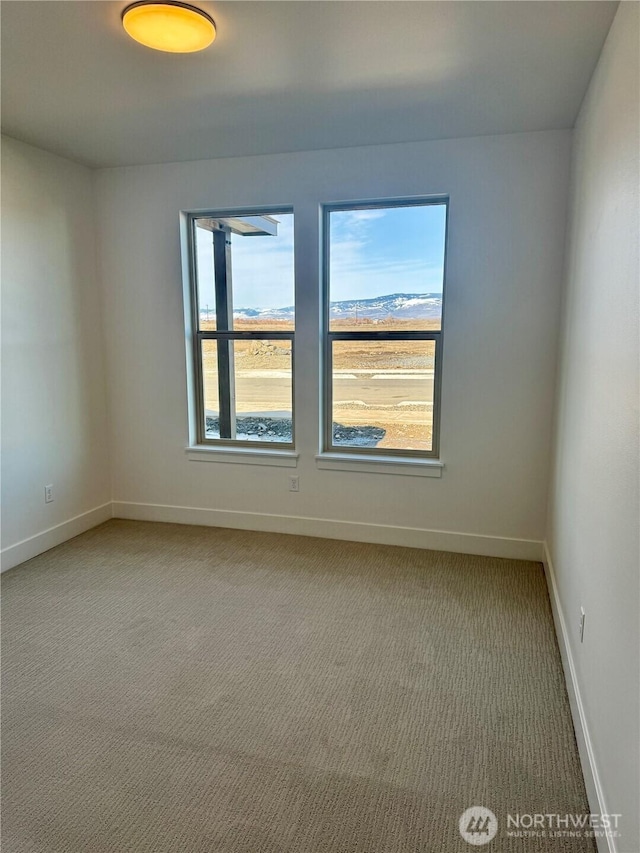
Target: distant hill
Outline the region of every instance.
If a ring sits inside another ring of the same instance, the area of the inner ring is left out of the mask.
[[[376,319],[383,319],[390,316],[398,318],[427,318],[440,316],[441,311],[442,295],[437,293],[409,294],[398,293],[369,299],[349,300],[330,303],[331,316],[336,319],[353,318],[357,314],[359,318]]]
[[[357,317],[361,319],[382,320],[389,317],[426,319],[440,316],[442,303],[442,293],[397,293],[368,299],[349,300],[332,302],[329,308],[333,319],[348,319]],[[293,319],[294,311],[293,305],[279,309],[265,308],[236,308],[233,315],[238,319],[254,319],[261,318],[289,320]]]

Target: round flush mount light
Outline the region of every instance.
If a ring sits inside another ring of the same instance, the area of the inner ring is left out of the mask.
[[[126,7],[122,13],[122,23],[125,30],[131,38],[152,49],[174,53],[188,53],[200,51],[209,46],[214,41],[216,34],[215,24],[212,18],[202,10],[187,4],[170,0],[163,2],[155,2],[151,0],[141,0]]]

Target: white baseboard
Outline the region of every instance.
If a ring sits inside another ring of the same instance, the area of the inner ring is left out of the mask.
[[[1,564],[0,571],[4,572],[112,518],[112,503],[109,502],[79,515],[6,548],[0,552]]]
[[[570,645],[567,624],[560,599],[553,566],[546,541],[543,544],[544,555],[543,561],[565,678],[578,748],[589,805],[591,813],[609,814],[597,768],[593,747],[589,732],[577,674]],[[619,853],[615,838],[596,838],[599,853]]]
[[[542,542],[537,541],[395,526],[306,517],[226,510],[114,501],[113,506],[113,517],[117,518],[273,532],[370,543],[401,546],[515,559],[542,561]]]

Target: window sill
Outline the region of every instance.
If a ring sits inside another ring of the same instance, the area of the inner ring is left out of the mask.
[[[441,478],[444,465],[441,461],[429,458],[428,459],[388,456],[379,456],[375,457],[367,455],[326,453],[316,455],[316,467],[319,469],[341,471],[353,471],[357,472],[430,477]]]
[[[186,447],[185,451],[189,461],[225,463],[231,463],[296,468],[299,454],[292,450],[276,450],[256,448],[213,447],[198,445]]]

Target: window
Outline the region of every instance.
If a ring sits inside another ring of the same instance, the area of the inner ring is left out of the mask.
[[[325,207],[324,384],[324,451],[366,454],[435,457],[438,453],[443,301],[446,233],[448,200],[440,198],[413,202],[379,202],[350,205],[334,205]]]
[[[191,294],[195,388],[198,444],[293,447],[294,269],[293,242],[293,214],[286,210],[273,212],[200,213],[187,215],[191,268]]]

